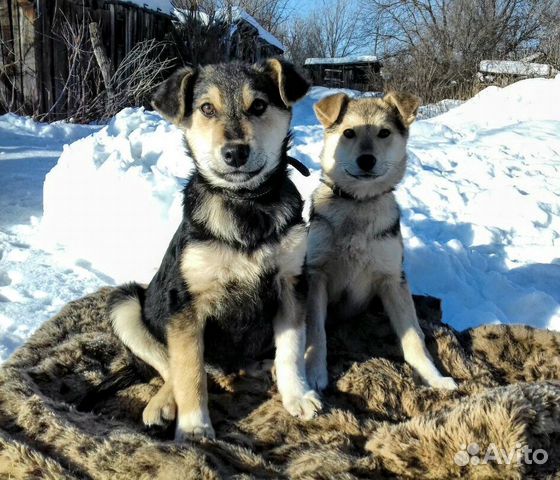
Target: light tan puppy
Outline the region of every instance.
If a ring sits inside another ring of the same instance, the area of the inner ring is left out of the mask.
[[[403,270],[403,244],[400,229],[400,212],[392,191],[403,177],[406,167],[406,149],[409,127],[415,119],[420,100],[409,94],[390,93],[381,98],[351,99],[343,93],[322,99],[315,106],[315,112],[325,129],[324,146],[321,157],[323,183],[313,194],[307,257],[309,281],[306,367],[308,381],[312,388],[323,389],[328,385],[325,323],[327,314],[341,319],[358,314],[366,310],[374,296],[378,295],[400,340],[405,359],[430,387],[456,389],[453,378],[443,376],[435,366],[425,345],[423,333],[418,322],[413,301]]]

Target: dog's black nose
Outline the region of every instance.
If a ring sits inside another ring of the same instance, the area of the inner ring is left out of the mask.
[[[249,157],[250,151],[249,145],[235,143],[237,144],[226,144],[222,149],[222,153],[225,163],[231,166],[236,167],[240,167],[246,163]]]
[[[373,167],[374,167],[376,163],[376,159],[373,155],[365,154],[364,155],[360,155],[357,159],[357,163],[360,168],[365,171],[371,171]]]

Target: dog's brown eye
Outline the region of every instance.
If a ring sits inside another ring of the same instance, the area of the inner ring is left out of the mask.
[[[343,132],[343,134],[345,137],[350,139],[355,137],[356,135],[355,131],[352,129],[345,129]]]
[[[251,105],[249,109],[249,113],[253,115],[258,116],[262,115],[266,110],[268,105],[267,104],[264,100],[259,99],[255,99]]]
[[[214,107],[211,103],[204,103],[200,108],[203,114],[207,117],[213,117],[216,113],[216,111]]]
[[[391,134],[390,130],[386,129],[381,129],[378,134],[378,137],[381,138],[386,138]]]

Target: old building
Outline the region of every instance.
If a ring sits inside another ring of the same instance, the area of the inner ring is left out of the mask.
[[[0,114],[9,111],[36,116],[41,119],[50,120],[69,117],[75,113],[78,104],[84,105],[84,95],[95,97],[104,87],[101,75],[97,72],[92,47],[90,25],[93,21],[99,25],[100,44],[106,55],[111,72],[115,72],[127,54],[142,40],[166,41],[165,55],[179,65],[199,61],[186,49],[181,49],[183,40],[177,33],[178,17],[169,0],[0,0]],[[224,51],[223,59],[234,58],[251,61],[282,54],[284,49],[281,43],[261,26],[256,20],[241,9],[228,11],[226,37],[221,44]]]
[[[314,85],[330,87],[344,88],[348,88],[365,91],[382,89],[383,81],[381,74],[381,62],[374,56],[345,56],[347,57],[323,58],[310,58],[306,59],[304,67],[306,69],[311,80]]]

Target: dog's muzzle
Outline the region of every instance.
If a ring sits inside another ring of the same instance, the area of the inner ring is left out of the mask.
[[[238,168],[246,164],[248,159],[250,155],[250,146],[246,144],[232,143],[227,143],[222,149],[222,156],[225,163],[229,166],[236,168]]]
[[[368,172],[372,170],[376,163],[376,159],[373,155],[367,154],[363,154],[358,157],[356,161],[361,170]]]

